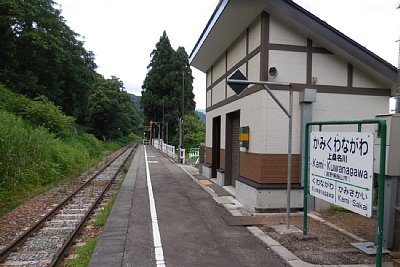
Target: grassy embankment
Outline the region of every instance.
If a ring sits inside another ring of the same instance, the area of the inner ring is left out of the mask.
[[[134,140],[135,136],[126,137],[122,140],[102,144],[92,135],[88,134],[80,127],[74,123],[74,118],[67,116],[57,107],[41,96],[33,101],[23,96],[11,92],[0,85],[0,216],[32,197],[56,185],[70,182],[81,173],[104,159],[105,155]]]

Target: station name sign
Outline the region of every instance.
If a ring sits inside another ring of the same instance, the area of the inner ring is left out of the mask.
[[[310,194],[316,197],[347,209],[364,216],[371,217],[372,215],[373,193],[373,160],[374,136],[372,133],[360,132],[311,132],[310,139],[310,160],[309,164],[310,174]]]

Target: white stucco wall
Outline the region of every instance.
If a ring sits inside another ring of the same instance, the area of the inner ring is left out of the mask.
[[[342,94],[317,93],[317,99],[313,106],[313,121],[340,120],[350,120],[373,119],[378,114],[386,113],[388,109],[388,97],[365,96]],[[287,153],[288,134],[288,118],[283,112],[275,103],[272,98],[268,97],[267,104],[267,128],[266,132],[267,140],[266,144],[267,148],[267,153],[275,154],[283,154]],[[300,123],[301,115],[301,107],[299,103],[299,93],[294,91],[293,122],[293,139],[292,151],[295,155],[300,153],[300,135],[301,127]],[[288,107],[289,97],[287,91],[273,91],[277,97],[285,107]],[[332,127],[324,128],[332,131],[334,130],[341,131],[358,130],[356,126],[346,127],[348,126],[342,126],[338,127]],[[368,130],[373,128],[365,126],[363,130]]]
[[[208,90],[206,94],[206,106],[207,108],[211,106],[211,90]]]
[[[214,82],[219,78],[226,73],[226,59],[225,55],[223,55],[214,63],[213,67],[213,71],[212,82]]]
[[[287,154],[288,124],[288,118],[272,99],[265,91],[261,91],[214,110],[207,112],[207,125],[206,144],[211,147],[212,142],[212,119],[216,116],[221,115],[221,148],[225,148],[226,114],[240,109],[240,126],[250,126],[250,146],[248,151],[254,153]],[[350,120],[374,118],[376,114],[386,113],[389,105],[388,97],[364,96],[345,94],[339,94],[317,93],[317,100],[314,104],[313,121],[328,120]],[[307,53],[303,52],[298,52],[270,50],[268,66],[278,68],[278,74],[276,78],[269,77],[269,81],[298,83],[306,84]],[[317,85],[347,86],[347,63],[333,54],[312,53],[312,76],[317,78]],[[213,81],[225,74],[225,63],[228,70],[235,65],[246,56],[246,32],[243,32],[228,50],[226,60],[223,54],[213,66]],[[270,21],[270,43],[307,46],[307,38],[299,34],[286,25],[271,16]],[[300,130],[301,107],[299,103],[299,92],[294,92],[293,142],[292,151],[296,154],[300,153]],[[353,87],[377,88],[384,87],[368,75],[353,67]],[[240,67],[241,72],[245,74],[247,69],[249,80],[259,80],[260,74],[260,54],[258,53],[245,64]],[[249,52],[259,47],[261,38],[261,19],[257,18],[249,27]],[[211,96],[211,91],[207,91],[207,108],[225,99],[225,79],[213,88]],[[289,97],[288,91],[274,90],[275,94],[285,107],[288,107]],[[226,91],[226,98],[233,97],[234,93],[228,85]],[[207,85],[212,85],[211,75],[207,75]],[[316,42],[312,46],[321,47]]]
[[[266,148],[267,153],[274,154],[286,154],[288,150],[288,126],[289,120],[287,116],[280,108],[270,96],[267,97],[267,113],[266,117],[267,125],[266,133],[267,137]],[[296,154],[300,154],[300,125],[301,111],[299,101],[299,92],[293,92],[293,126],[292,153]],[[289,111],[289,91],[277,90],[273,90],[274,94],[284,106]]]
[[[263,90],[214,110],[207,113],[207,127],[206,142],[207,146],[211,146],[212,130],[212,118],[221,115],[221,148],[225,148],[226,120],[226,114],[240,109],[240,127],[249,126],[250,132],[249,153],[287,154],[288,134],[288,118],[267,93]],[[376,114],[382,114],[387,112],[388,108],[388,97],[365,96],[342,94],[317,93],[317,100],[313,105],[313,121],[336,120],[352,120],[369,119],[374,118]],[[299,102],[299,92],[294,92],[293,121],[293,136],[292,151],[295,155],[300,153],[300,130],[301,108]],[[288,107],[289,99],[288,91],[274,90],[273,92],[286,108]],[[329,130],[345,131],[357,129],[354,127],[344,127],[329,127]],[[363,129],[366,130],[372,129],[371,126]]]
[[[222,80],[222,81],[215,85],[212,89],[212,105],[213,105],[225,99],[225,80]]]
[[[257,81],[260,79],[260,53],[258,53],[248,61],[248,80]]]
[[[261,43],[261,17],[258,17],[249,27],[249,40],[248,45],[249,45],[248,49],[249,53],[258,47]]]
[[[278,76],[275,78],[270,78],[270,81],[284,82],[301,83],[306,83],[306,69],[307,57],[306,53],[300,52],[279,51],[275,50],[269,50],[269,67],[276,67],[278,71]]]
[[[206,144],[211,146],[212,140],[211,128],[212,126],[212,118],[221,115],[221,148],[225,148],[226,120],[226,114],[239,110],[240,110],[240,127],[249,126],[250,132],[249,152],[258,153],[266,153],[266,120],[262,116],[266,111],[266,91],[260,91],[251,95],[226,105],[220,108],[207,112],[207,125]]]
[[[382,114],[387,113],[389,106],[389,98],[384,96],[365,96],[344,94],[317,93],[317,101],[314,103],[313,108],[314,115],[312,119],[316,121],[331,120],[349,120],[372,119],[378,114]]]
[[[238,38],[232,45],[228,50],[227,57],[227,66],[228,70],[230,69],[241,60],[246,57],[246,39],[247,35],[243,32]]]
[[[347,86],[347,63],[341,60],[332,54],[323,54],[313,53],[312,58],[312,76],[317,78],[317,83],[315,84],[322,85]]]
[[[211,69],[209,69],[206,74],[206,88],[208,88],[211,84],[212,83],[211,78],[212,74],[211,76]]]
[[[362,72],[358,69],[357,68],[353,68],[353,85],[354,87],[373,88],[381,88],[384,87],[371,77]]]
[[[212,126],[213,116],[212,112],[207,112],[206,117],[206,147],[212,147]]]
[[[295,31],[294,30],[275,18],[271,16],[270,19],[270,27],[269,29],[270,33],[269,37],[270,41],[270,43],[282,44],[295,45],[306,46],[307,44],[307,38]]]

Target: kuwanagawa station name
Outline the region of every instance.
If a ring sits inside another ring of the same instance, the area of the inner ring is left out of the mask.
[[[368,179],[368,171],[363,169],[361,169],[335,164],[336,162],[329,161],[328,159],[326,163],[323,161],[319,161],[315,158],[313,158],[312,161],[312,165],[314,168],[325,169],[325,168],[329,171],[338,173],[346,175],[350,177],[354,177]]]

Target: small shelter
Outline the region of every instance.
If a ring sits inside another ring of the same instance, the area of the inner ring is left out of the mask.
[[[293,185],[291,201],[291,208],[302,208],[302,192],[301,163],[304,146],[302,141],[305,123],[314,120],[353,120],[374,118],[376,114],[388,113],[389,107],[389,99],[396,84],[397,71],[395,67],[306,10],[291,0],[222,0],[218,5],[190,55],[190,62],[192,66],[206,73],[206,93],[206,163],[203,168],[203,174],[211,178],[215,177],[220,185],[229,185],[236,188],[236,197],[249,208],[256,211],[281,209],[286,207],[287,157],[287,142],[288,138],[287,117],[261,86],[251,85],[237,96],[227,84],[227,79],[238,69],[250,80],[292,83],[294,92],[293,121],[293,148],[292,177]],[[272,87],[274,93],[284,105],[288,106],[289,99],[288,88],[280,87]],[[249,136],[248,144],[240,146],[239,136],[241,131]]]

